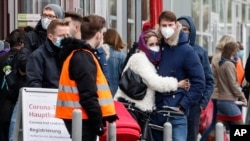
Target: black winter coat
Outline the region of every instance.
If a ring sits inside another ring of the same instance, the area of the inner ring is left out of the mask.
[[[52,42],[51,41],[47,39],[44,44],[40,46],[33,52],[31,54],[28,59],[26,67],[26,71],[27,85],[28,87],[45,88],[58,88],[59,77],[60,75],[60,71],[58,59],[58,53],[61,49],[55,46],[54,46]]]
[[[19,62],[22,62],[22,64],[20,64],[20,69],[24,72],[25,72],[25,68],[26,66],[27,60],[30,54],[35,50],[41,45],[45,42],[47,35],[47,31],[43,29],[41,23],[41,19],[36,26],[34,30],[35,31],[31,31],[27,33],[26,34],[24,40],[24,48],[21,49],[19,57]]]

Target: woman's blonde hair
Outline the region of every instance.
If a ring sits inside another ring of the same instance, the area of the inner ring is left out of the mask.
[[[226,34],[227,35],[223,35],[220,39],[216,47],[216,49],[220,50],[224,50],[223,49],[225,45],[226,44],[230,42],[236,42],[236,40],[232,35]]]

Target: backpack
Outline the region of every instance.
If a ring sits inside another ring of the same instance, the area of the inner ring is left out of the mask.
[[[17,77],[17,72],[18,72],[17,68],[16,64],[17,66],[17,53],[16,53],[9,55],[6,60],[4,64],[4,66],[8,66],[7,65],[11,66],[12,70],[11,68],[11,73],[7,75],[4,75],[1,86],[1,90],[2,90],[6,87],[7,90],[12,89],[14,88],[16,83]],[[2,69],[1,71],[3,71]]]

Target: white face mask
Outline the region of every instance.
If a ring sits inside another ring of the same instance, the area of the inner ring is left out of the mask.
[[[149,47],[148,49],[155,52],[159,52],[160,51],[160,47],[158,46],[152,46],[154,47]]]
[[[42,20],[41,18],[41,22],[43,29],[47,30],[49,23],[50,25],[51,20],[47,18],[43,18]]]
[[[161,27],[161,32],[165,39],[166,38],[167,39],[171,37],[174,33],[174,29],[169,27]]]

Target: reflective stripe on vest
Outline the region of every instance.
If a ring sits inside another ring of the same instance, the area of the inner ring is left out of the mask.
[[[78,101],[66,101],[58,100],[57,102],[57,106],[61,106],[75,108],[81,108],[81,106]],[[77,87],[65,86],[60,85],[59,87],[59,91],[63,91],[68,93],[72,95],[79,96]],[[105,98],[105,97],[102,99],[98,99],[98,101],[101,107],[101,105],[113,104],[111,103],[113,103],[113,99],[111,98]],[[105,85],[98,85],[97,87],[99,91],[104,90],[109,90],[109,87]]]
[[[82,111],[82,118],[84,119],[88,119],[86,112],[82,107],[79,102],[80,100],[76,82],[70,79],[69,76],[68,67],[69,69],[69,63],[75,51],[73,51],[67,58],[64,62],[60,78],[59,85],[57,101],[56,110],[56,116],[57,118],[68,119],[72,119],[73,110],[76,109],[81,109]],[[113,98],[111,93],[106,79],[102,71],[98,61],[92,53],[92,52],[83,49],[83,51],[89,52],[92,56],[95,63],[96,64],[97,72],[96,76],[98,77],[96,80],[98,99],[99,105],[100,105],[103,117],[115,115],[116,114],[114,104]]]

